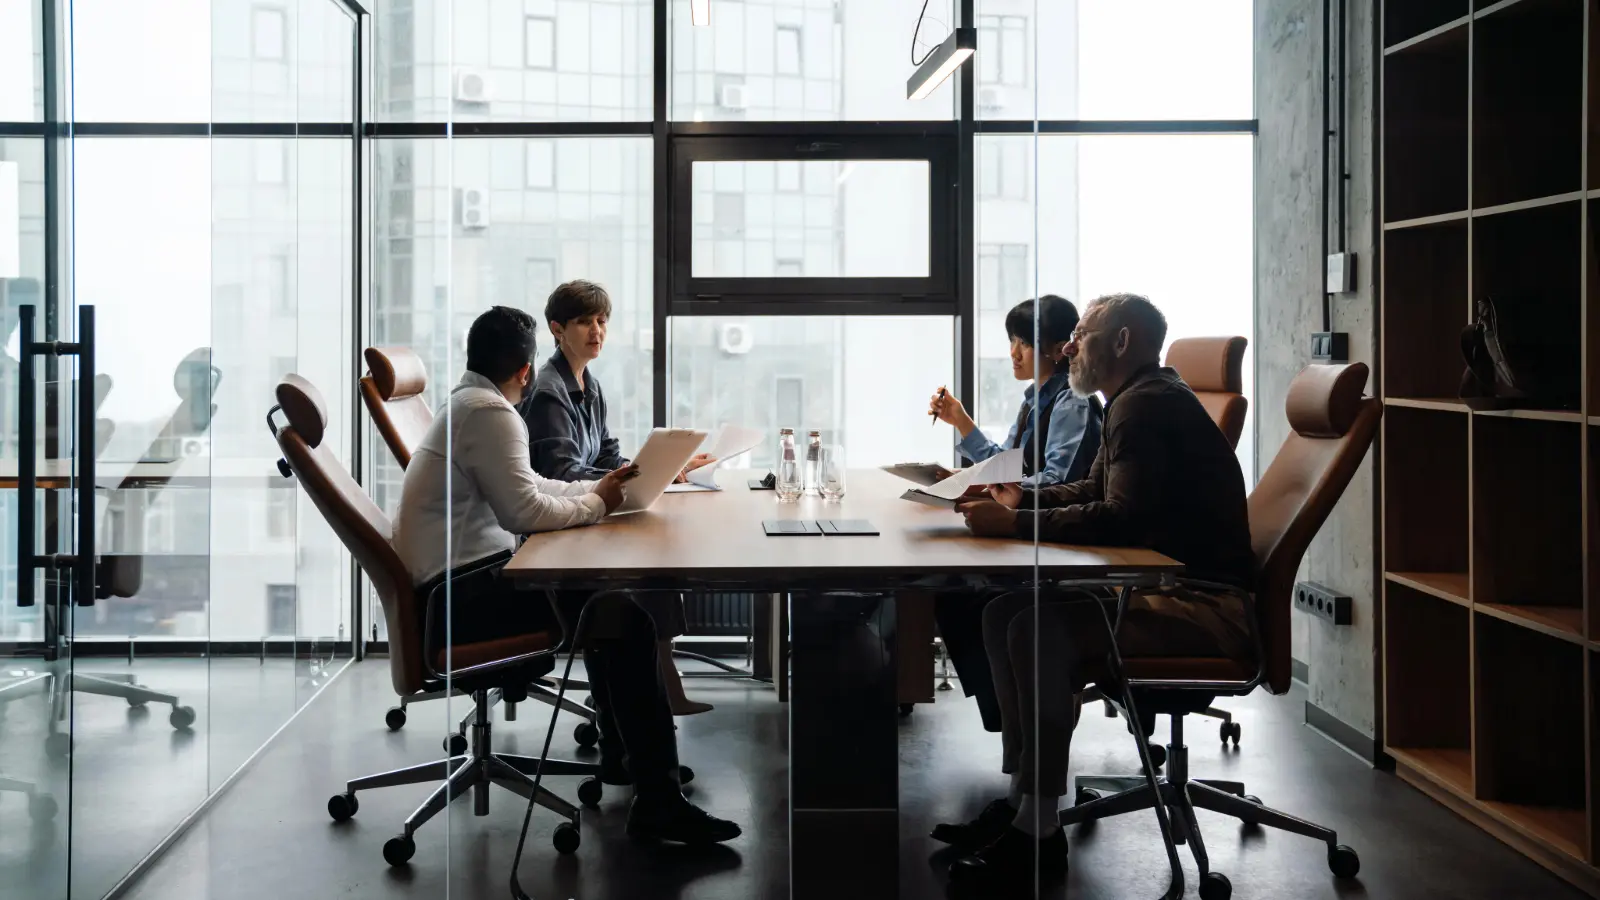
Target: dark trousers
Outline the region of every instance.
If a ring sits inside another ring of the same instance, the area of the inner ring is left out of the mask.
[[[629,594],[613,592],[561,591],[554,596],[561,613],[559,619],[545,591],[522,588],[495,572],[456,581],[449,602],[451,643],[461,644],[541,631],[559,632],[563,626],[577,628],[586,604],[593,606],[586,621],[604,621],[603,635],[579,641],[596,709],[602,755],[626,759],[638,793],[677,789],[679,768],[674,725],[660,673],[655,626]],[[547,674],[555,669],[557,656],[542,658],[529,674]],[[435,614],[435,646],[443,642],[442,615]],[[558,655],[564,670],[565,653]]]
[[[995,598],[981,612],[982,630],[1002,715],[1003,772],[1019,776],[1022,793],[1063,796],[1067,793],[1070,745],[1081,705],[1077,696],[1086,685],[1105,681],[1111,638],[1102,604],[1114,615],[1114,596],[1092,591],[1048,591],[1036,596],[1030,591]],[[1243,603],[1237,598],[1176,589],[1160,593],[1133,596],[1117,631],[1118,648],[1125,658],[1154,657],[1206,657],[1249,658],[1251,650]]]
[[[1002,729],[1001,712],[982,631],[984,607],[1001,592],[995,591],[969,591],[937,594],[934,603],[935,618],[941,639],[955,669],[964,694],[976,699],[985,731],[999,733]]]

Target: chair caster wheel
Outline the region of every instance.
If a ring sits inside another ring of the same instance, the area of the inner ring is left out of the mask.
[[[1102,703],[1104,717],[1109,718],[1116,718],[1118,715],[1117,709],[1110,700],[1103,700]]]
[[[578,745],[585,748],[591,748],[597,745],[600,736],[598,728],[591,722],[582,722],[574,729],[574,738]]]
[[[349,792],[334,795],[328,800],[327,809],[330,816],[335,822],[343,822],[348,820],[356,814],[359,808],[359,803],[355,794]]]
[[[1075,806],[1081,806],[1102,798],[1102,793],[1096,789],[1088,788],[1079,788],[1076,792],[1074,802]]]
[[[45,747],[47,754],[52,757],[58,758],[66,756],[70,752],[71,744],[71,738],[69,734],[63,733],[55,733],[46,738]]]
[[[1167,761],[1168,757],[1166,748],[1160,744],[1150,743],[1148,748],[1153,766],[1157,769],[1163,768]]]
[[[442,742],[443,748],[448,755],[453,757],[466,754],[468,747],[468,741],[465,735],[458,732],[447,735]]]
[[[603,797],[604,790],[603,785],[598,778],[591,777],[580,782],[576,793],[581,804],[588,807],[597,807]]]
[[[404,708],[400,707],[392,707],[385,713],[385,722],[388,730],[395,731],[401,729],[407,723],[407,714]]]
[[[578,850],[581,843],[581,835],[577,826],[570,822],[566,822],[557,826],[553,834],[552,843],[557,852],[563,855],[569,855],[574,853]]]
[[[29,798],[28,811],[31,818],[37,822],[46,822],[54,819],[58,812],[58,803],[53,797],[47,794],[34,794]]]
[[[126,700],[129,707],[136,708],[144,708],[147,704],[146,699],[129,697]]]
[[[680,783],[680,787],[692,783],[695,777],[695,773],[693,769],[686,765],[679,765]]]
[[[1228,744],[1231,739],[1233,745],[1236,749],[1240,740],[1242,730],[1240,724],[1236,722],[1223,722],[1219,728],[1220,739],[1222,744]]]
[[[911,703],[901,703],[898,707],[898,712],[900,717],[907,717],[911,715],[914,710],[915,704]]]
[[[1255,795],[1250,795],[1248,794],[1243,796],[1244,799],[1258,806],[1264,805],[1260,798]]]
[[[1339,845],[1329,850],[1328,861],[1331,872],[1338,878],[1345,879],[1354,879],[1359,872],[1360,862],[1357,853],[1350,847],[1346,845]]]
[[[174,729],[185,730],[191,727],[197,718],[194,708],[187,706],[175,706],[169,716],[169,722]]]
[[[1199,887],[1199,895],[1202,900],[1228,900],[1231,896],[1231,883],[1225,875],[1217,872],[1209,872],[1201,879]]]
[[[594,703],[594,699],[592,695],[586,695],[583,699],[582,705],[592,710],[595,708]]]
[[[382,850],[385,861],[392,866],[402,866],[409,862],[415,852],[415,842],[410,836],[400,835],[386,841]]]

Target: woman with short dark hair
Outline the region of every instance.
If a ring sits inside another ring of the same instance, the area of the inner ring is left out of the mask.
[[[1035,300],[1022,301],[1008,313],[1004,324],[1011,343],[1012,374],[1019,381],[1029,381],[1021,410],[1003,446],[994,442],[979,429],[958,398],[942,387],[931,398],[929,412],[957,429],[961,437],[958,447],[963,456],[975,463],[1016,447],[1024,450],[1024,486],[1037,487],[1073,482],[1085,478],[1099,448],[1101,409],[1096,398],[1077,396],[1068,384],[1066,347],[1079,321],[1078,311],[1070,301],[1055,295],[1045,295],[1037,301],[1038,336],[1035,340]]]

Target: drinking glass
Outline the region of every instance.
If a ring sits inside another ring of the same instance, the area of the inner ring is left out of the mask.
[[[801,470],[798,462],[792,458],[780,460],[775,473],[775,491],[780,502],[791,502],[797,500],[803,489]]]
[[[820,489],[824,501],[839,501],[846,493],[846,471],[844,449],[842,445],[834,444],[822,448],[820,463]]]

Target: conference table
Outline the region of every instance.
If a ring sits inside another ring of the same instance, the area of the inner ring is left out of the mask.
[[[980,576],[992,585],[1028,588],[1036,584],[1084,581],[1133,586],[1156,585],[1180,572],[1182,564],[1151,550],[1072,546],[972,536],[958,513],[899,499],[911,484],[878,469],[851,469],[841,501],[809,497],[779,503],[774,491],[749,489],[747,482],[765,473],[732,470],[716,473],[720,491],[663,494],[648,510],[611,517],[592,527],[539,534],[525,541],[503,572],[508,577],[564,588],[618,588],[765,592],[788,595],[791,651],[789,699],[791,898],[890,898],[898,896],[898,736],[895,613],[896,594],[914,589],[923,598],[930,586]],[[877,535],[766,535],[763,520],[866,519],[881,533]]]

